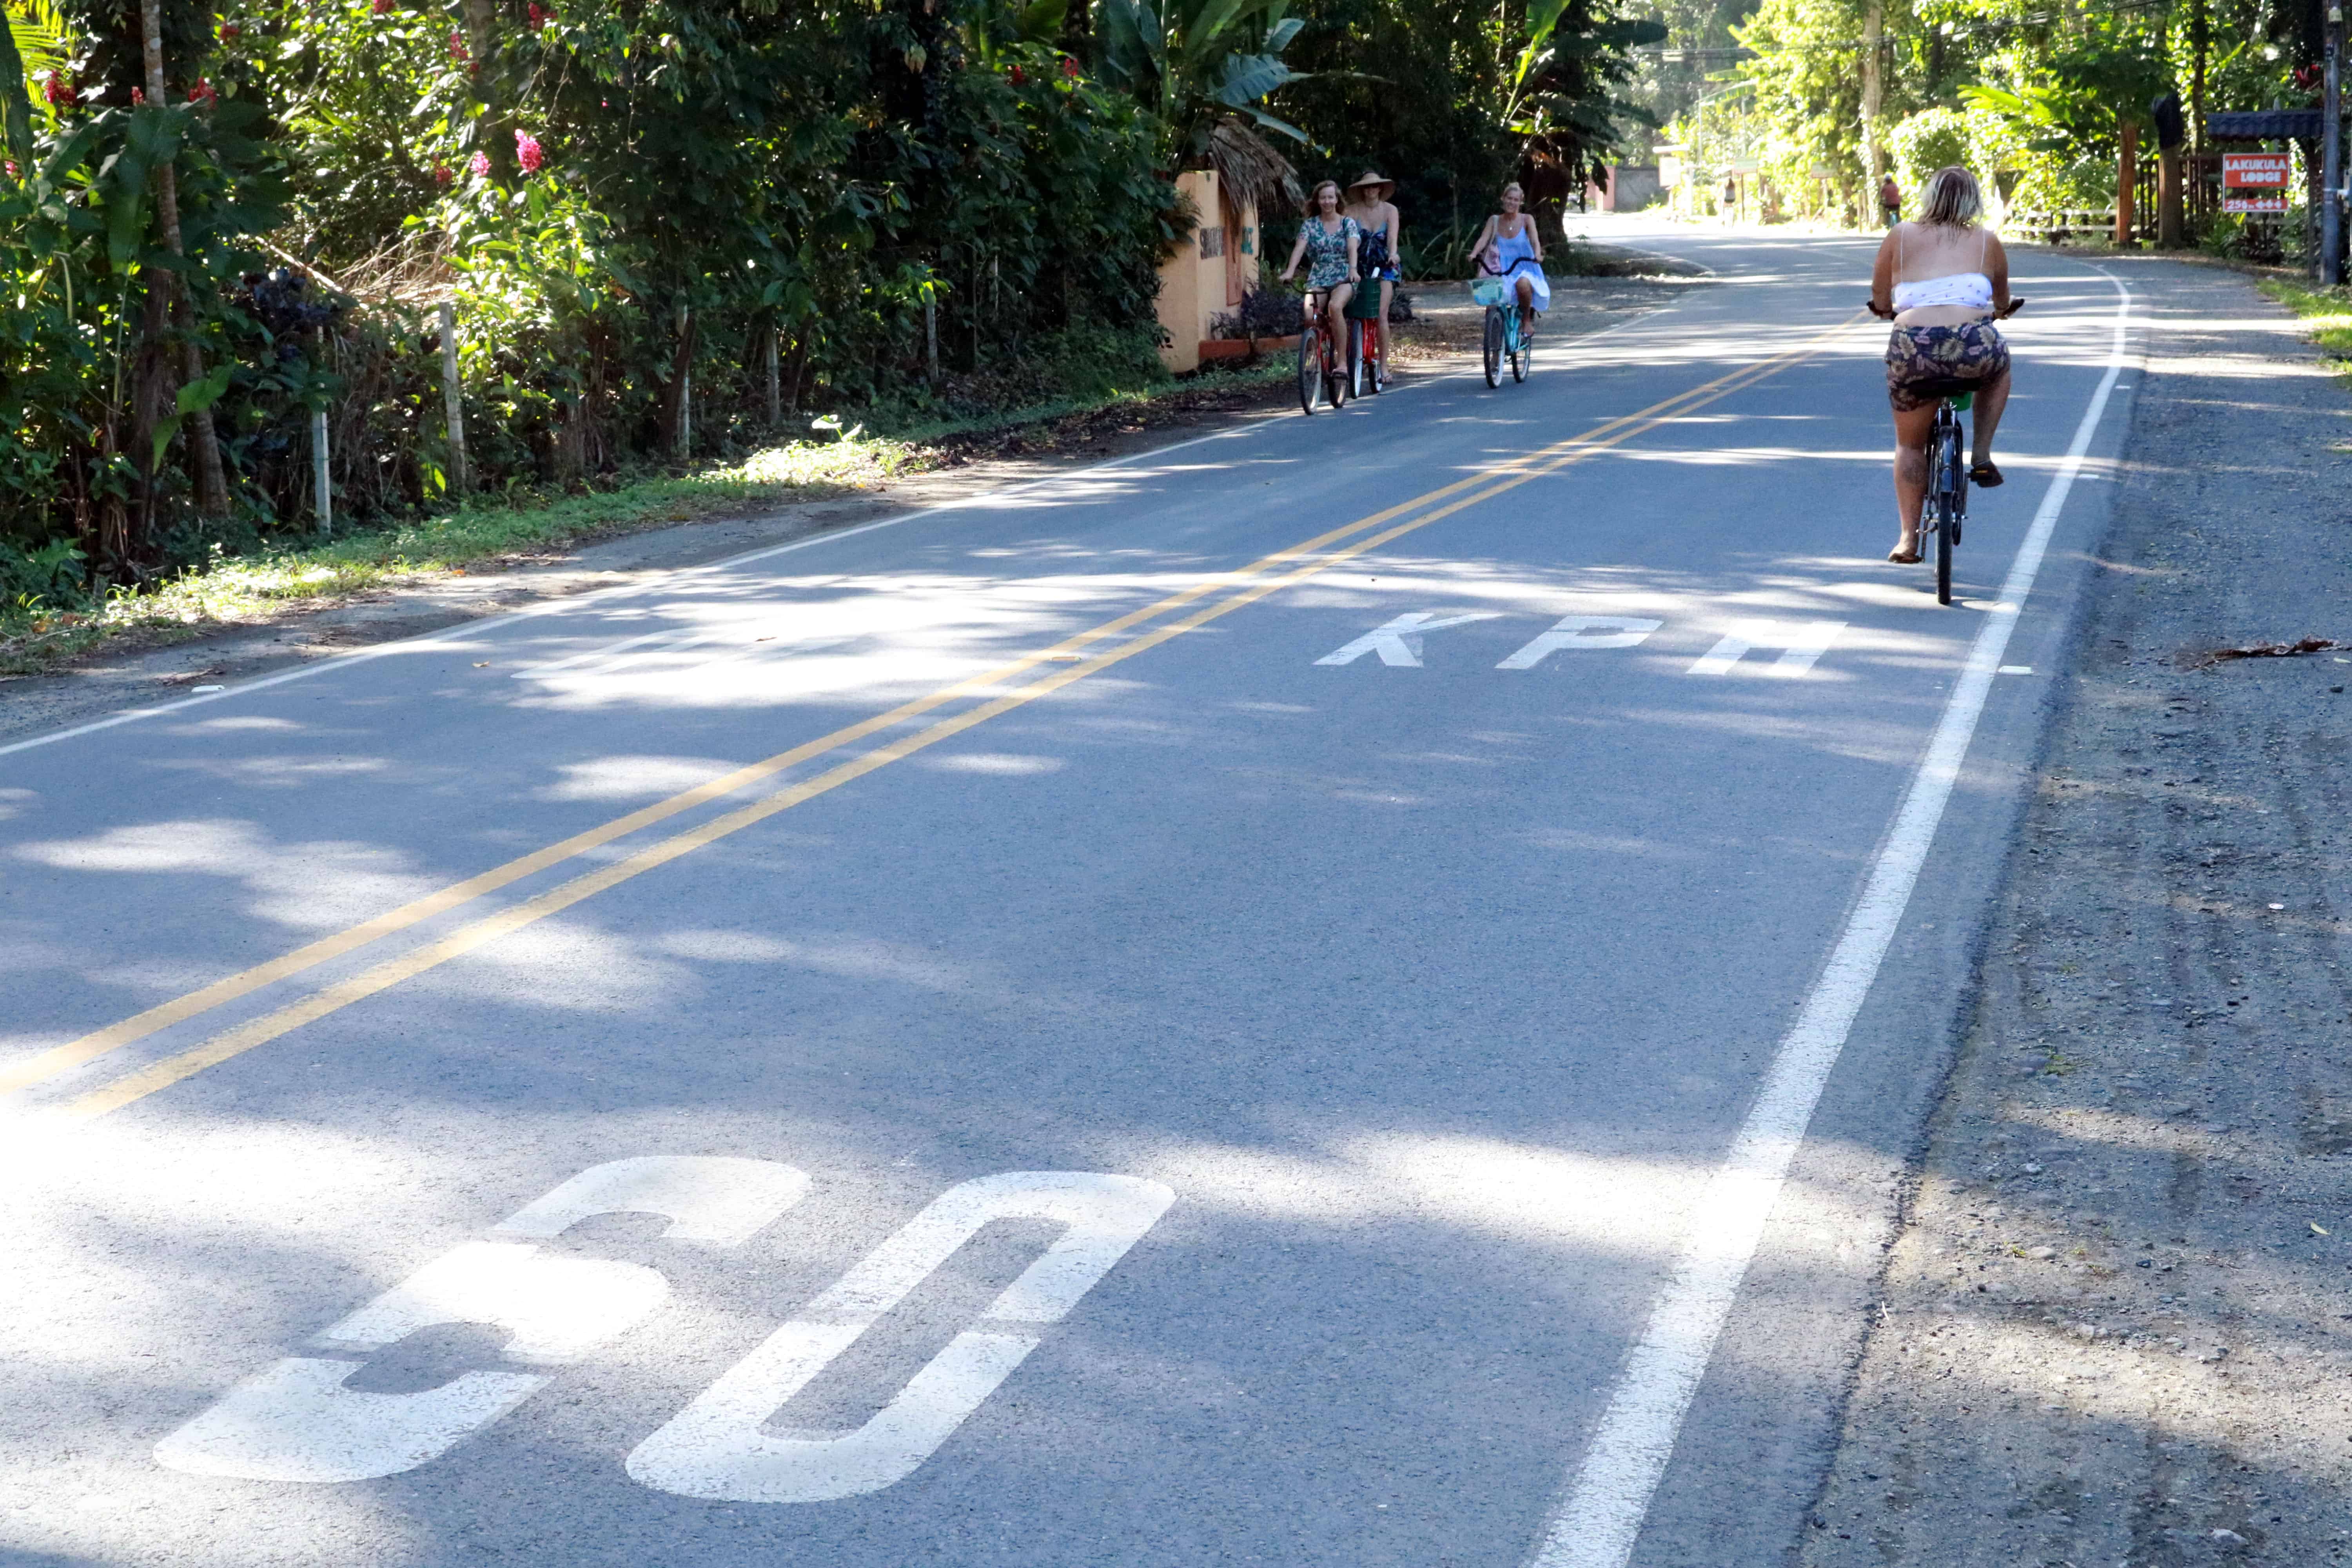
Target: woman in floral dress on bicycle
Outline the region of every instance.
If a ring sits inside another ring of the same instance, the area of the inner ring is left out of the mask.
[[[1307,282],[1310,293],[1322,292],[1331,344],[1343,345],[1347,341],[1343,310],[1352,293],[1361,232],[1357,223],[1342,212],[1342,194],[1336,181],[1320,181],[1309,196],[1307,213],[1281,279],[1286,282],[1295,276],[1303,257],[1312,258]]]

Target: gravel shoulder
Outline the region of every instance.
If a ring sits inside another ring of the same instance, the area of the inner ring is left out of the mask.
[[[2144,357],[2110,539],[2100,554],[2002,899],[1986,932],[1972,1012],[1886,1270],[1831,1472],[1790,1556],[1814,1568],[2137,1567],[2243,1561],[2310,1566],[2352,1559],[2352,650],[2214,661],[2214,649],[2352,636],[2352,400],[2283,311],[2238,276],[2146,258],[2102,258],[2141,296]]]

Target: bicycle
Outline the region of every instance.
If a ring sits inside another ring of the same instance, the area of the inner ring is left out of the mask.
[[[1948,394],[1939,401],[1928,444],[1928,485],[1920,520],[1921,544],[1933,533],[1937,604],[1950,605],[1953,552],[1960,542],[1965,521],[1969,487],[1964,438],[1958,415],[1973,407],[1973,393]]]
[[[1328,327],[1324,290],[1310,290],[1306,297],[1307,307],[1297,345],[1297,385],[1303,414],[1312,416],[1318,400],[1324,400],[1336,412],[1349,392],[1349,374],[1340,363]]]
[[[1358,397],[1382,393],[1389,376],[1387,356],[1388,333],[1380,310],[1381,282],[1372,279],[1360,285],[1357,295],[1351,298],[1345,313],[1349,322],[1347,356],[1350,395]],[[1369,300],[1368,310],[1360,312],[1360,306]]]
[[[1531,320],[1522,326],[1511,281],[1521,267],[1539,267],[1533,258],[1522,257],[1504,274],[1483,277],[1473,283],[1472,300],[1486,307],[1483,338],[1484,373],[1489,388],[1499,386],[1502,365],[1507,361],[1515,383],[1523,383],[1531,370],[1535,327]]]

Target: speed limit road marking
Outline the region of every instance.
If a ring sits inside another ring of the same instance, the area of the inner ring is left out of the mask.
[[[968,1418],[1170,1206],[1175,1194],[1161,1184],[1110,1173],[1013,1172],[968,1181],[944,1194],[631,1453],[626,1471],[644,1485],[692,1497],[764,1502],[812,1501],[879,1490],[911,1474]],[[810,1177],[787,1163],[732,1157],[650,1156],[606,1163],[578,1174],[492,1228],[490,1238],[457,1247],[314,1337],[308,1355],[285,1358],[236,1387],[156,1445],[155,1458],[173,1470],[247,1479],[331,1484],[394,1476],[438,1459],[548,1385],[556,1368],[583,1360],[654,1312],[669,1297],[668,1279],[646,1265],[551,1255],[536,1245],[595,1215],[649,1212],[668,1218],[667,1240],[732,1248],[805,1197]],[[1061,1223],[1065,1232],[871,1420],[856,1431],[772,1434],[762,1428],[774,1413],[989,1223],[1008,1218]],[[435,1388],[406,1394],[371,1394],[344,1386],[368,1357],[421,1330],[454,1323],[485,1323],[509,1331],[508,1359],[542,1371],[473,1370]]]

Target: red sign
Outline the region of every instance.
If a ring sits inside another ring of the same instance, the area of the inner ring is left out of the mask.
[[[2274,189],[2292,184],[2291,155],[2282,153],[2224,153],[2222,165],[2222,183],[2225,188]]]
[[[2223,212],[2240,214],[2284,214],[2287,209],[2287,200],[2284,192],[2269,192],[2259,194],[2224,196],[2221,205]]]

